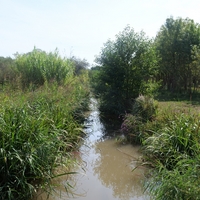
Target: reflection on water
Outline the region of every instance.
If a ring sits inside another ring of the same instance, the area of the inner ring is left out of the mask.
[[[94,174],[98,176],[98,178],[104,186],[111,189],[112,193],[115,198],[124,199],[122,200],[134,199],[133,196],[137,199],[144,199],[142,187],[142,180],[144,180],[144,172],[145,174],[144,168],[139,168],[132,173],[132,169],[136,166],[137,159],[141,156],[139,152],[138,153],[139,147],[134,147],[130,145],[124,145],[122,146],[116,145],[115,141],[111,140],[108,140],[103,142],[98,143],[95,148],[99,155],[93,166]]]
[[[87,129],[88,136],[78,152],[74,153],[79,161],[79,166],[74,167],[74,171],[78,171],[78,174],[68,177],[64,176],[56,180],[55,183],[60,183],[60,187],[55,187],[55,191],[54,195],[49,197],[49,200],[74,199],[80,200],[84,199],[91,200],[102,200],[106,199],[113,200],[118,199],[123,200],[146,199],[150,199],[148,196],[143,194],[142,183],[144,179],[145,168],[138,168],[132,172],[132,169],[135,167],[137,160],[141,155],[139,152],[139,147],[134,147],[131,145],[120,145],[115,142],[114,139],[102,139],[106,131],[99,118],[99,113],[95,99],[91,99],[91,109],[92,111],[85,124]],[[64,185],[68,181],[74,188],[70,192],[66,192]],[[43,200],[48,196],[44,193],[38,196],[37,200]]]

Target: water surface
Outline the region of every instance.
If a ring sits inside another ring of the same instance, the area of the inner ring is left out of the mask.
[[[140,150],[139,146],[135,146],[117,143],[115,139],[107,137],[105,137],[106,133],[105,127],[101,122],[99,116],[99,112],[97,107],[97,103],[95,99],[91,99],[91,112],[85,124],[86,128],[87,136],[83,145],[81,146],[80,150],[74,153],[78,161],[79,165],[74,167],[73,171],[77,171],[78,174],[69,176],[71,177],[64,176],[54,180],[59,186],[55,187],[55,191],[52,196],[49,197],[50,200],[65,200],[63,199],[78,200],[123,200],[150,199],[148,195],[144,195],[143,183],[146,169],[142,167],[138,167],[136,170],[132,171],[137,164],[138,159],[142,156],[139,150]],[[74,187],[70,191],[66,192],[64,185],[68,182]],[[38,196],[38,200],[46,199],[47,194],[44,193]]]

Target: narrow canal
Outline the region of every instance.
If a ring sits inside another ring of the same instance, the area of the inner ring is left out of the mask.
[[[115,139],[111,137],[105,137],[106,130],[100,120],[97,102],[93,97],[91,100],[91,111],[85,123],[87,135],[84,143],[76,154],[79,165],[74,167],[73,171],[79,172],[78,173],[70,176],[70,179],[64,176],[56,180],[59,185],[64,185],[68,180],[73,187],[74,188],[67,192],[63,186],[56,187],[53,195],[49,197],[49,200],[62,200],[66,199],[75,200],[145,200],[150,200],[149,196],[144,194],[143,183],[145,176],[145,168],[140,167],[133,171],[131,170],[136,166],[138,158],[142,156],[139,150],[139,147],[130,145],[117,143]],[[43,194],[38,196],[38,200],[45,200],[48,194]]]

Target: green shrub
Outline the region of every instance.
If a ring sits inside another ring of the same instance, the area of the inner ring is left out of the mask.
[[[121,131],[128,141],[134,143],[140,143],[141,128],[142,124],[142,120],[138,117],[130,114],[126,114],[124,118],[123,122],[121,126]]]
[[[157,101],[155,101],[152,97],[140,95],[138,98],[137,97],[133,106],[132,111],[131,113],[136,116],[138,116],[143,119],[144,123],[145,122],[149,120],[153,120],[156,114],[158,106]]]

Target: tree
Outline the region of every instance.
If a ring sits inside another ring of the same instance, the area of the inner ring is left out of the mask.
[[[194,86],[193,87],[193,89],[192,93],[196,92],[198,86],[200,82],[200,46],[198,46],[194,45],[192,48],[192,61],[189,67],[190,67],[191,71],[191,76],[192,74],[190,81],[190,85]]]
[[[166,20],[165,24],[161,26],[160,30],[157,35],[155,40],[155,44],[159,55],[161,59],[159,63],[160,68],[159,79],[161,79],[163,83],[163,88],[166,87],[168,91],[177,92],[187,91],[191,92],[192,83],[191,81],[193,78],[191,66],[192,58],[192,50],[194,45],[199,46],[200,42],[200,28],[199,24],[194,23],[194,21],[188,18],[184,19],[180,18],[174,19],[171,17]]]
[[[70,57],[70,61],[72,61],[73,62],[75,67],[75,72],[74,70],[75,75],[77,75],[81,74],[82,71],[87,69],[89,65],[89,64],[86,59],[81,59],[74,56],[71,58]]]
[[[131,108],[132,102],[138,96],[141,91],[142,85],[150,80],[157,71],[157,63],[156,54],[151,40],[146,37],[144,32],[137,33],[128,25],[124,30],[117,35],[115,41],[108,40],[105,44],[99,56],[95,61],[101,66],[100,69],[99,74],[97,79],[98,85],[96,89],[100,95],[101,103],[100,109],[105,112],[116,114],[123,113]]]
[[[12,58],[8,57],[4,58],[6,57],[0,57],[0,84],[2,84],[2,88],[6,82],[7,82],[11,83],[15,77],[16,75],[16,73],[14,67],[14,60]]]

